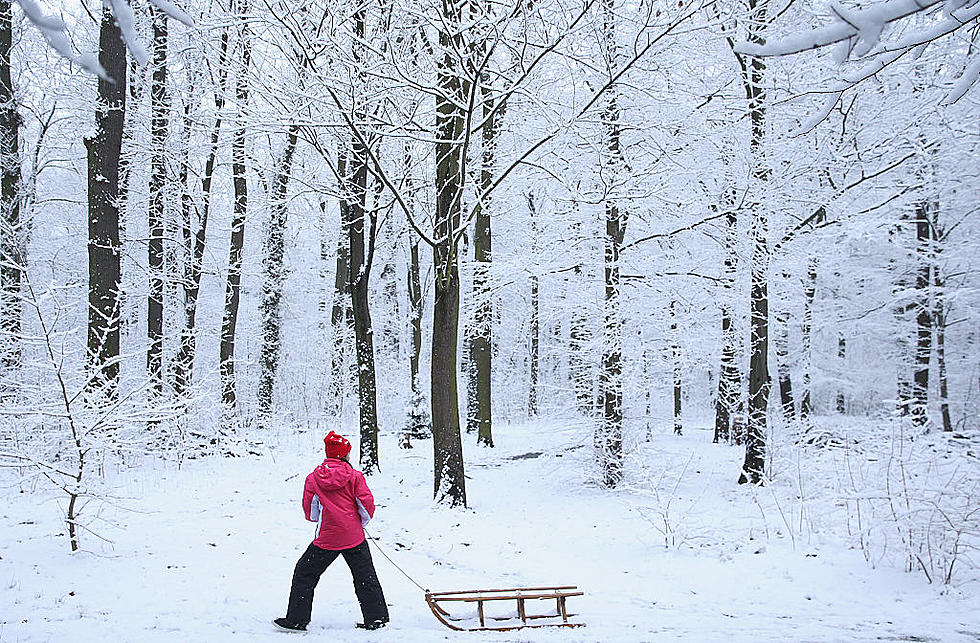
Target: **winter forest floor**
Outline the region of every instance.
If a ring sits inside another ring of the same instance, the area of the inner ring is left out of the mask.
[[[690,429],[683,437],[662,432],[632,449],[624,488],[610,492],[595,485],[587,430],[580,423],[552,421],[496,428],[497,449],[479,449],[465,436],[470,509],[453,511],[431,501],[431,442],[418,440],[413,451],[397,450],[394,435],[382,434],[382,472],[368,479],[380,507],[369,529],[392,559],[421,584],[436,591],[576,583],[586,594],[568,601],[586,628],[466,634],[445,629],[430,613],[419,590],[373,547],[375,562],[390,606],[392,622],[388,629],[370,633],[352,629],[360,617],[346,566],[340,560],[325,573],[317,591],[309,640],[429,642],[438,641],[980,641],[980,590],[974,568],[948,586],[928,583],[921,572],[906,573],[882,551],[867,559],[830,508],[841,505],[818,485],[836,478],[833,456],[801,467],[761,489],[735,485],[742,449],[713,443],[707,430]],[[83,551],[70,555],[62,521],[63,499],[47,492],[18,493],[17,485],[3,484],[0,498],[0,641],[284,641],[292,635],[276,632],[269,621],[284,614],[292,566],[313,535],[314,525],[303,520],[299,500],[304,475],[319,462],[318,435],[281,436],[278,448],[261,458],[205,459],[176,464],[149,461],[111,475],[114,501],[87,509],[87,521],[98,535],[82,534]]]

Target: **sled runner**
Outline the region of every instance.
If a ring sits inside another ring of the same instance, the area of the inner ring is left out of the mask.
[[[576,615],[566,612],[566,598],[585,595],[574,586],[540,587],[444,592],[426,591],[426,601],[434,615],[449,628],[459,631],[505,631],[525,628],[552,627],[578,627],[585,624],[568,621]],[[554,613],[528,613],[528,607],[538,606],[542,600],[554,606]],[[514,601],[515,611],[500,613],[493,607],[501,608],[510,607],[505,601]],[[452,606],[456,611],[449,611]]]

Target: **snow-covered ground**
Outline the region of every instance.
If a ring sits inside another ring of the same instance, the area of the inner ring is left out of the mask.
[[[431,502],[431,443],[420,440],[412,451],[398,451],[393,435],[382,435],[382,472],[368,479],[380,507],[368,530],[379,540],[372,549],[393,619],[388,629],[370,633],[352,628],[359,616],[347,568],[339,559],[318,586],[309,640],[429,642],[438,641],[980,641],[980,613],[977,583],[963,582],[948,588],[879,561],[874,566],[827,522],[808,517],[791,483],[758,489],[735,485],[741,449],[712,443],[707,430],[692,430],[682,437],[663,433],[634,448],[625,488],[608,492],[590,480],[592,469],[588,434],[580,424],[550,422],[496,428],[497,449],[479,449],[465,436],[470,509],[452,510]],[[304,522],[299,502],[304,475],[320,461],[319,435],[287,436],[267,457],[196,460],[177,466],[151,461],[113,476],[115,501],[85,514],[96,535],[83,533],[83,551],[71,556],[63,529],[62,499],[53,494],[21,493],[5,485],[0,513],[0,641],[283,641],[293,636],[273,630],[271,619],[283,615],[293,563],[313,537],[314,524]],[[586,596],[569,599],[569,607],[586,628],[464,634],[446,629],[429,613],[421,591],[381,555],[382,551],[423,586],[437,591],[576,583]]]

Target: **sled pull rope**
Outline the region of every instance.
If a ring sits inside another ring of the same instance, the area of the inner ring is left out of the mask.
[[[422,591],[428,595],[429,590],[425,588],[416,581],[398,565],[396,564],[380,545],[380,541],[375,537],[365,528],[364,530],[369,539],[375,542],[379,551],[393,566]]]

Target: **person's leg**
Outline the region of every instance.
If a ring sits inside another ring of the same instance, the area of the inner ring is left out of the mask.
[[[293,575],[286,616],[286,620],[293,624],[307,626],[311,618],[314,590],[321,576],[326,569],[336,558],[341,552],[321,549],[311,544],[304,553],[296,564]]]
[[[382,589],[375,570],[367,540],[358,545],[342,552],[352,574],[356,596],[359,602],[365,624],[369,624],[377,621],[388,622],[389,615]]]

